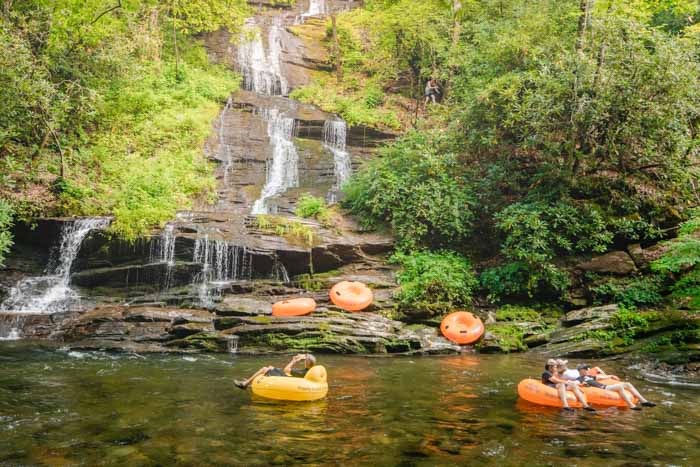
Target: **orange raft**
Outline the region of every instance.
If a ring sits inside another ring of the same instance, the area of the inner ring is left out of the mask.
[[[468,312],[459,311],[450,314],[442,320],[440,328],[443,335],[448,339],[458,344],[469,344],[478,340],[482,335],[484,331],[484,325],[480,318]]]
[[[558,393],[558,389],[545,385],[540,381],[529,378],[521,381],[518,385],[518,394],[523,399],[536,404],[554,407],[564,407]],[[593,405],[626,407],[627,405],[620,395],[616,392],[588,386],[581,386],[581,390],[586,396],[589,403]],[[582,405],[571,391],[567,391],[567,399],[570,407],[580,408]],[[601,384],[615,384],[619,381],[611,380],[601,380]],[[633,402],[636,403],[636,399],[628,392],[628,394]]]
[[[360,311],[368,307],[373,302],[373,293],[364,283],[344,281],[333,286],[330,291],[330,299],[335,305],[347,311]]]
[[[294,299],[290,299],[275,303],[272,307],[272,316],[285,317],[300,316],[308,314],[314,311],[316,307],[316,303],[314,299],[310,298],[298,298]]]

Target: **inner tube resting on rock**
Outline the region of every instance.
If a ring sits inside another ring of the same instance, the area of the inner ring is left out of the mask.
[[[335,305],[347,311],[360,311],[368,307],[373,302],[373,292],[364,283],[344,281],[333,286],[330,291],[330,299]]]
[[[442,320],[440,328],[443,335],[449,340],[458,344],[470,344],[478,340],[484,332],[484,327],[483,323],[479,317],[469,312],[459,311],[448,315]]]
[[[325,368],[320,365],[316,365],[309,369],[304,378],[297,377],[271,376],[261,375],[254,379],[251,385],[252,392],[258,396],[277,400],[300,401],[312,401],[324,398],[328,393],[327,374]]]
[[[300,316],[306,315],[314,311],[316,307],[316,303],[314,299],[310,298],[298,298],[294,299],[291,299],[278,302],[272,305],[272,315],[275,316],[285,317]]]

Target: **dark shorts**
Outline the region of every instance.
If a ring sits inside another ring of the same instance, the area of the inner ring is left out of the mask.
[[[268,371],[265,375],[266,376],[278,376],[285,377],[287,376],[282,369],[278,368],[272,368],[274,369]]]

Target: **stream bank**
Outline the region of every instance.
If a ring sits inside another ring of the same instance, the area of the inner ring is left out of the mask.
[[[321,47],[313,46],[313,35],[302,35],[305,22],[317,30],[328,7],[347,8],[354,2],[297,2],[294,7],[268,6],[248,21],[246,35],[236,47],[224,31],[204,37],[210,56],[242,73],[244,88],[232,94],[223,107],[206,147],[206,154],[216,165],[217,201],[179,214],[165,228],[132,244],[110,236],[102,226],[74,236],[75,219],[39,219],[34,230],[19,224],[15,235],[19,242],[3,276],[4,302],[17,290],[21,299],[9,301],[0,317],[0,338],[44,338],[56,340],[73,349],[102,349],[144,352],[213,352],[268,353],[307,350],[318,352],[400,354],[472,351],[454,346],[438,335],[435,323],[403,323],[394,319],[396,282],[393,268],[385,263],[394,246],[392,237],[368,232],[346,217],[330,225],[294,216],[299,196],[309,193],[333,203],[340,197],[339,187],[354,169],[373,156],[375,149],[396,135],[361,126],[349,127],[340,117],[288,98],[291,91],[308,83],[313,72],[328,70],[329,62]],[[686,365],[698,360],[697,319],[681,311],[661,317],[651,314],[630,326],[620,322],[621,310],[614,306],[591,307],[595,300],[583,287],[571,294],[568,314],[533,320],[489,309],[479,310],[488,331],[476,349],[484,353],[532,350],[550,355],[593,358],[643,351],[655,358]],[[631,247],[587,260],[574,267],[580,272],[612,277],[635,276],[658,254],[658,248]],[[366,313],[348,315],[329,305],[326,292],[334,282],[346,279],[362,280],[375,289],[376,304]],[[301,295],[313,295],[321,306],[313,317],[286,320],[269,317],[272,302]],[[43,279],[16,286],[25,274]],[[68,301],[57,300],[50,291],[60,291]],[[80,248],[60,248],[64,239]],[[32,304],[33,295],[51,306]]]

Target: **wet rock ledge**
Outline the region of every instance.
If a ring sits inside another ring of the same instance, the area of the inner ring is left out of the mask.
[[[436,329],[422,326],[409,326],[370,312],[346,313],[332,307],[321,306],[313,315],[300,317],[272,317],[270,303],[250,298],[241,298],[239,307],[232,301],[215,311],[147,306],[105,306],[80,314],[76,313],[64,316],[47,336],[34,335],[60,341],[71,349],[146,352],[236,352],[242,354],[286,353],[300,351],[353,354],[435,354],[457,352],[459,348],[438,335]]]

